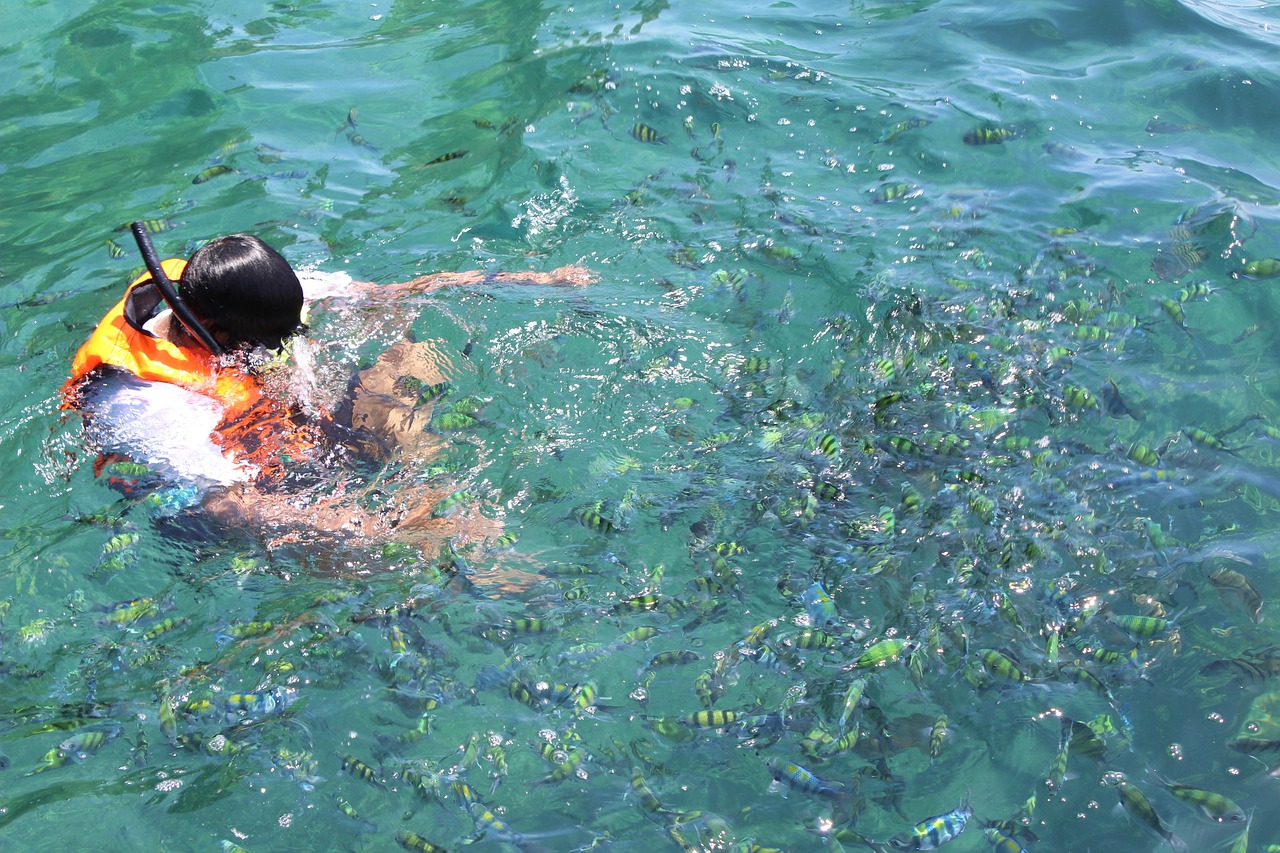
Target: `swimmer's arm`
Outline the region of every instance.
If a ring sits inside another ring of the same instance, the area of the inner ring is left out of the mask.
[[[494,283],[501,284],[583,286],[599,280],[599,276],[584,266],[567,265],[548,272],[507,272],[485,273],[480,271],[444,272],[425,275],[403,283],[383,285],[353,281],[352,287],[376,290],[385,293],[427,293],[452,286],[472,286]]]

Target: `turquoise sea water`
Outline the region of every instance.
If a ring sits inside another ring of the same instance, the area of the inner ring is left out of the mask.
[[[0,328],[3,562],[0,566],[0,830],[5,846],[69,849],[389,850],[404,831],[452,848],[839,849],[909,837],[911,825],[969,802],[976,814],[948,850],[988,850],[980,823],[1011,819],[1037,836],[1033,851],[1159,850],[1174,844],[1120,808],[1119,779],[1144,793],[1178,842],[1198,851],[1239,841],[1245,822],[1216,822],[1162,788],[1160,777],[1224,794],[1250,816],[1248,850],[1280,842],[1270,767],[1277,762],[1274,526],[1280,510],[1277,281],[1267,260],[1280,256],[1276,11],[1265,2],[689,4],[652,3],[20,3],[2,11]],[[392,482],[459,492],[516,538],[426,559],[404,549],[268,548],[249,533],[178,536],[152,497],[123,497],[95,473],[79,420],[56,409],[71,357],[139,265],[125,223],[155,218],[160,253],[178,256],[217,233],[256,232],[299,265],[387,283],[438,270],[594,268],[602,280],[582,290],[484,286],[368,311],[320,313],[312,335],[322,372],[343,378],[405,334],[441,341],[453,386],[436,411],[477,396],[477,425],[447,432],[432,464],[343,474],[345,487],[375,503]],[[858,677],[866,679],[862,702],[844,708]],[[791,761],[830,785],[805,785]],[[857,731],[851,750],[826,743]]]

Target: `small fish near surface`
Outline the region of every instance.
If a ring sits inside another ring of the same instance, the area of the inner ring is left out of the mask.
[[[1105,782],[1116,787],[1119,799],[1124,810],[1141,827],[1155,837],[1163,838],[1175,851],[1184,851],[1188,849],[1186,843],[1176,835],[1171,830],[1142,791],[1127,781],[1119,774],[1114,774],[1118,777]]]
[[[422,168],[438,165],[465,157],[470,151],[463,149],[442,154],[423,164]]]
[[[820,582],[815,581],[801,593],[801,600],[806,610],[811,625],[822,627],[838,623],[839,615],[835,604]]]
[[[1108,417],[1117,418],[1129,417],[1141,421],[1145,416],[1128,406],[1123,398],[1117,385],[1112,379],[1108,378],[1104,383],[1100,395],[1102,409]]]
[[[449,849],[435,844],[413,832],[401,830],[397,832],[395,837],[398,844],[405,849],[417,853],[441,853]]]
[[[831,798],[838,798],[846,794],[842,784],[828,781],[820,778],[804,767],[782,759],[773,758],[768,760],[767,765],[770,774],[776,783],[813,795]]]
[[[1205,125],[1193,123],[1185,123],[1169,122],[1161,120],[1157,117],[1153,117],[1147,124],[1145,128],[1146,132],[1152,134],[1173,134],[1182,133],[1195,130],[1202,130],[1209,129]]]
[[[79,761],[84,759],[120,734],[122,728],[119,723],[112,721],[88,727],[61,742],[58,748],[73,759]]]
[[[235,172],[235,169],[225,164],[218,164],[210,167],[203,170],[192,180],[192,184],[200,184],[222,175]]]
[[[641,142],[648,144],[666,144],[666,137],[659,134],[657,130],[647,124],[641,123],[636,123],[629,132],[632,137]]]
[[[585,506],[579,507],[573,511],[572,516],[579,524],[599,534],[607,535],[615,533],[619,528],[613,521],[602,513],[603,503],[596,503]]]
[[[172,230],[177,227],[180,223],[172,219],[166,218],[157,218],[140,220],[146,231],[151,234],[157,234]],[[132,222],[121,223],[114,231],[127,231],[132,227]]]
[[[1078,159],[1081,155],[1074,147],[1066,144],[1054,141],[1050,141],[1042,144],[1042,150],[1050,156],[1065,159]]]
[[[1218,567],[1207,572],[1206,578],[1223,599],[1243,608],[1255,623],[1259,621],[1263,604],[1262,596],[1245,575],[1227,567]]]
[[[978,146],[999,144],[1025,136],[1025,130],[1013,126],[1003,125],[979,125],[963,135],[963,142],[968,145]]]
[[[1270,258],[1261,258],[1244,264],[1240,269],[1231,273],[1233,278],[1261,279],[1267,279],[1280,276],[1280,259]]]
[[[1198,671],[1201,676],[1227,675],[1242,682],[1260,683],[1280,674],[1280,658],[1264,657],[1259,659],[1239,658],[1216,659],[1202,666]]]
[[[932,123],[930,119],[918,117],[913,117],[897,123],[883,132],[876,141],[879,143],[891,143],[904,133],[914,129],[927,126]]]
[[[1151,262],[1151,268],[1161,280],[1174,281],[1198,269],[1208,257],[1208,252],[1202,247],[1188,240],[1174,240],[1167,246],[1162,246],[1158,248]]]
[[[1019,836],[1024,837],[1029,843],[1038,840],[1030,831],[1020,827],[1015,828],[1006,826],[1002,824],[993,824],[984,829],[984,835],[991,844],[995,853],[1026,853],[1026,849],[1019,840]]]
[[[889,846],[898,850],[927,851],[934,850],[955,839],[962,833],[973,814],[966,795],[964,801],[955,809],[926,819],[916,824],[908,832],[889,840]]]
[[[908,654],[915,649],[917,643],[901,638],[889,638],[877,642],[868,647],[852,662],[844,666],[844,671],[850,671],[883,666],[891,662],[899,660],[904,654]]]
[[[347,131],[345,135],[346,139],[353,145],[357,147],[367,148],[375,152],[380,150],[373,145],[361,134],[357,130],[353,129]]]
[[[1157,780],[1171,796],[1200,811],[1205,817],[1219,824],[1244,824],[1247,818],[1243,810],[1230,799],[1220,794],[1200,788],[1175,782],[1156,775]]]

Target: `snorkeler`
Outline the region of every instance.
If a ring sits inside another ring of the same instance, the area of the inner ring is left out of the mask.
[[[376,535],[375,527],[400,525],[407,513],[431,519],[424,495],[392,521],[361,520],[359,508],[339,500],[298,508],[298,501],[273,500],[271,495],[299,491],[318,465],[331,464],[353,454],[383,462],[408,441],[423,446],[416,394],[397,396],[392,379],[415,378],[419,384],[440,382],[437,369],[412,341],[401,341],[351,383],[350,397],[330,409],[305,404],[272,377],[287,360],[291,342],[305,333],[305,304],[321,299],[354,299],[427,293],[447,286],[498,283],[584,285],[596,279],[587,269],[570,265],[548,273],[438,273],[384,286],[304,273],[301,279],[285,258],[257,237],[235,235],[218,238],[199,248],[188,260],[155,261],[144,231],[134,230],[150,270],[134,281],[74,357],[71,375],[63,387],[64,408],[79,409],[104,449],[158,432],[154,420],[162,417],[186,430],[204,431],[209,439],[206,455],[213,463],[198,467],[202,487],[210,487],[204,507],[229,526],[256,520],[272,526],[307,520],[319,525]],[[191,448],[169,454],[151,444],[146,455],[190,467]]]

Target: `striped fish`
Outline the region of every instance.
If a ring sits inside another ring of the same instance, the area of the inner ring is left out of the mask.
[[[923,851],[934,850],[959,836],[964,830],[973,813],[967,795],[959,807],[946,813],[931,817],[917,824],[905,835],[890,839],[889,845],[895,849]]]
[[[774,780],[802,792],[832,798],[841,797],[846,792],[840,784],[823,780],[805,768],[791,762],[776,758],[768,759],[767,766]]]
[[[666,144],[666,138],[658,133],[654,128],[642,123],[636,123],[630,131],[630,135],[639,141],[650,144]]]

